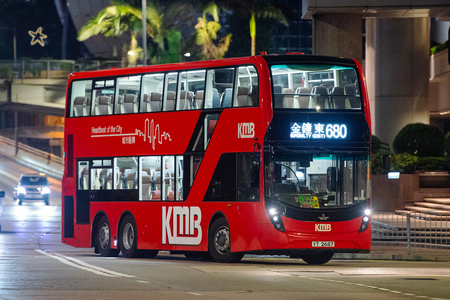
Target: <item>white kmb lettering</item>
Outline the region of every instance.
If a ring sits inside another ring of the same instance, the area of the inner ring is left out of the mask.
[[[166,244],[168,238],[168,244],[175,245],[173,244],[184,245],[199,245],[202,239],[202,230],[200,225],[201,221],[201,211],[199,207],[176,206],[172,207],[172,206],[167,207],[163,206],[162,209],[162,244]],[[172,218],[172,223],[170,222]]]
[[[253,138],[255,135],[255,130],[254,132],[255,126],[256,125],[252,122],[247,122],[249,123],[238,123],[238,138]]]
[[[315,224],[315,231],[323,231],[327,232],[331,231],[331,224]]]

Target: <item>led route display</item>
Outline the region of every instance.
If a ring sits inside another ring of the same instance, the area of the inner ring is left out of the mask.
[[[309,122],[295,122],[290,124],[290,138],[293,139],[345,139],[348,134],[347,124],[331,123]]]

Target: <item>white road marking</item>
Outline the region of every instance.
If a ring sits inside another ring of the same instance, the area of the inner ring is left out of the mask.
[[[134,276],[121,273],[109,270],[89,264],[83,261],[70,257],[62,255],[57,253],[44,251],[45,250],[35,249],[35,251],[47,256],[55,259],[67,265],[87,271],[98,275],[110,277],[136,277]]]
[[[359,287],[375,289],[380,291],[392,293],[407,296],[414,297],[422,299],[439,300],[446,300],[446,299],[427,297],[429,296],[423,296],[410,293],[405,293],[400,291],[392,290],[375,286],[349,282],[338,280],[328,279],[322,278],[318,278],[303,276],[297,276],[299,277],[312,280],[319,281],[325,281],[329,282],[338,283],[349,285],[359,286]]]

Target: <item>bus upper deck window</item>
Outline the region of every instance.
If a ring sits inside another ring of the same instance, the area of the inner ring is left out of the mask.
[[[71,106],[70,113],[70,117],[88,116],[90,111],[90,107],[92,94],[92,80],[82,80],[78,81],[73,81],[71,87],[70,108]]]

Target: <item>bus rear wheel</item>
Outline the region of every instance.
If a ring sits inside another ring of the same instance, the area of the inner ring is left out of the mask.
[[[124,256],[128,258],[136,257],[138,256],[137,241],[137,230],[136,223],[133,217],[129,215],[126,215],[120,225],[119,232],[119,248]]]
[[[96,247],[100,255],[106,257],[111,257],[118,256],[118,255],[120,251],[119,249],[111,249],[111,235],[110,224],[108,219],[106,216],[102,216],[99,221],[98,223],[96,237],[96,243],[97,247]]]
[[[209,251],[213,259],[218,262],[222,263],[239,262],[242,258],[244,254],[242,253],[231,252],[231,242],[229,225],[225,218],[219,218],[212,223],[209,233],[208,241],[208,245]]]
[[[302,256],[302,258],[306,263],[314,265],[321,265],[326,263],[331,260],[334,254],[333,252],[327,251],[328,252],[323,252],[315,254],[306,255]]]

